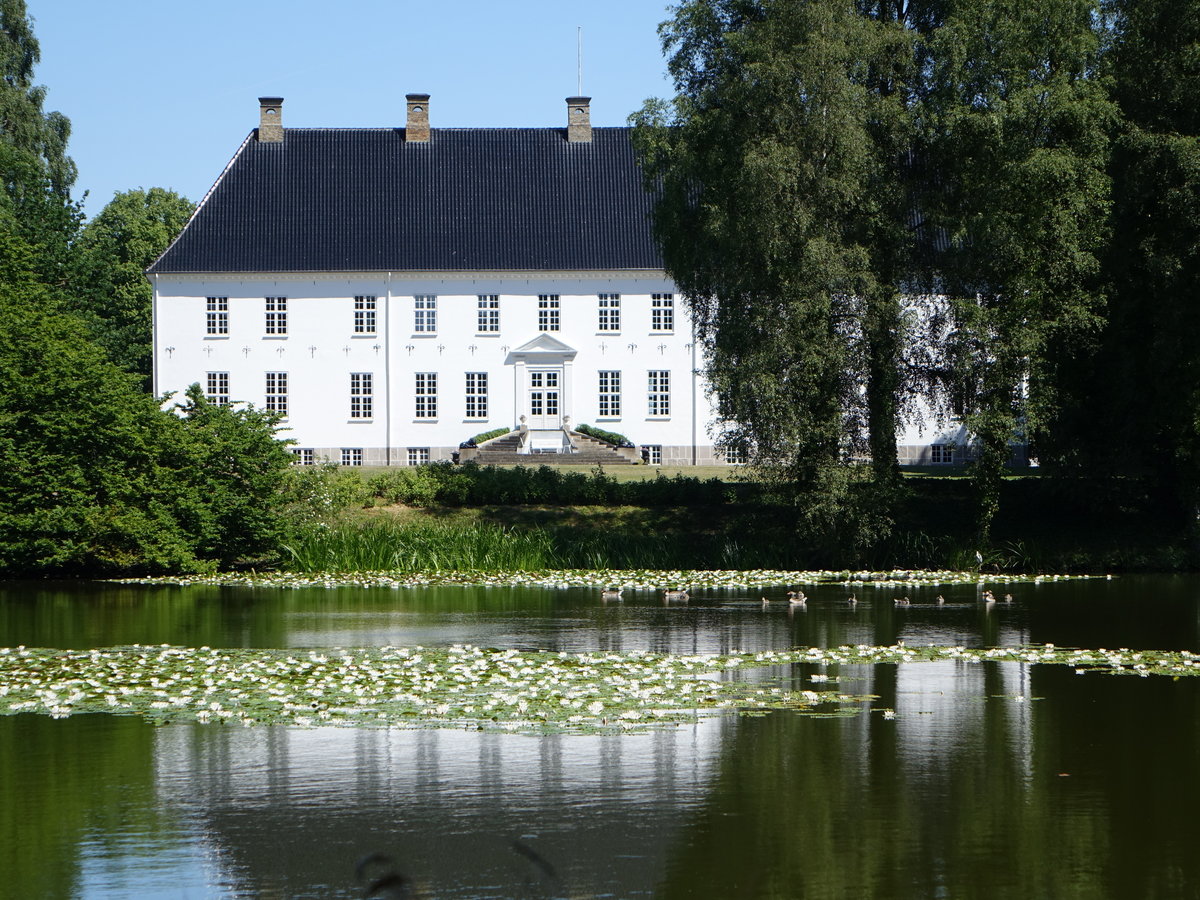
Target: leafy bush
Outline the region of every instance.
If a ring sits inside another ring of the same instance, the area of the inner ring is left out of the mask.
[[[469,446],[473,446],[478,445],[511,432],[512,428],[502,427],[475,435],[465,443]]]
[[[575,427],[575,431],[619,447],[629,447],[634,445],[628,438],[621,434],[605,430],[584,424]]]
[[[326,462],[313,466],[292,466],[284,478],[281,493],[290,519],[294,522],[322,521],[348,507],[363,505],[372,497],[373,489],[353,470],[344,468],[333,462]]]
[[[437,498],[438,483],[425,466],[392,469],[378,474],[368,480],[367,487],[373,495],[390,503],[418,507],[433,506]]]

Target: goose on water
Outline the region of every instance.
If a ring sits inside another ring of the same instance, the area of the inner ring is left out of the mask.
[[[688,592],[684,589],[666,589],[664,592],[664,600],[674,600],[687,601],[689,598]]]

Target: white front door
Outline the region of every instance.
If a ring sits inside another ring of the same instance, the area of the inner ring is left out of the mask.
[[[530,368],[529,373],[528,402],[529,417],[528,424],[531,429],[556,429],[561,427],[561,369],[544,369]]]

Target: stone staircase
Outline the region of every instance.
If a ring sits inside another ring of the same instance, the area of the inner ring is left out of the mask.
[[[569,435],[577,450],[573,453],[542,453],[518,454],[520,433],[515,431],[483,443],[471,454],[467,451],[462,452],[462,462],[473,461],[481,465],[570,465],[603,466],[635,464],[639,458],[635,450],[617,448],[607,443],[574,431]]]

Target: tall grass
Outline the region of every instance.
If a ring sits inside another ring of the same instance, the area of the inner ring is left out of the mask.
[[[392,521],[372,521],[303,528],[285,545],[284,568],[299,572],[391,571],[400,573],[440,571],[475,572],[569,568],[673,569],[678,568],[715,569],[798,568],[806,560],[796,549],[767,541],[741,541],[722,534],[654,533],[551,526],[512,528],[486,523],[399,523]]]
[[[550,535],[540,530],[517,530],[494,525],[426,523],[405,525],[392,522],[366,522],[313,527],[301,530],[285,545],[285,568],[301,572],[393,571],[398,572],[531,570],[556,567]]]

